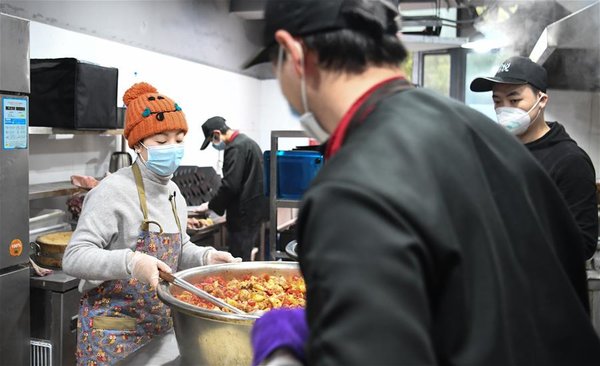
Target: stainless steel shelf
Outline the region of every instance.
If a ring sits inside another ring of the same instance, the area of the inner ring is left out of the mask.
[[[271,134],[270,167],[270,188],[269,198],[270,202],[269,217],[270,217],[269,224],[269,257],[265,252],[264,246],[262,243],[260,252],[265,254],[263,260],[277,260],[279,257],[276,249],[277,237],[277,208],[298,208],[301,201],[281,199],[277,199],[276,195],[277,189],[277,159],[278,143],[280,138],[304,138],[308,137],[304,131],[300,130],[273,130]]]
[[[34,135],[54,135],[58,134],[89,135],[98,135],[113,136],[122,135],[124,131],[123,129],[94,130],[84,130],[66,129],[50,127],[29,127],[28,130],[29,134]]]
[[[29,200],[70,195],[84,190],[73,185],[69,180],[64,182],[60,182],[37,184],[29,185]],[[124,131],[123,129],[91,130],[82,130],[68,129],[49,127],[31,127],[27,128],[30,135],[83,135],[106,136],[122,136]],[[125,146],[124,141],[121,146]]]
[[[298,200],[291,200],[279,199],[275,201],[275,205],[278,207],[285,208],[299,208],[300,204],[300,201]]]
[[[271,131],[271,133],[272,139],[273,137],[294,138],[308,138],[308,136],[305,131],[301,130],[275,130]]]
[[[72,185],[70,181],[65,182],[59,182],[38,184],[34,184],[29,186],[29,200],[39,199],[43,198],[63,196],[69,195],[84,190],[73,185]]]

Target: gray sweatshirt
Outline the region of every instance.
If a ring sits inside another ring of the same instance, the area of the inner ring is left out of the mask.
[[[99,185],[87,193],[76,229],[65,251],[62,264],[64,272],[81,280],[79,287],[81,292],[95,287],[107,280],[124,279],[130,278],[127,268],[128,254],[135,250],[136,243],[143,218],[136,186],[131,166],[121,169],[102,180]],[[182,255],[179,269],[204,265],[205,253],[213,247],[200,247],[189,241],[190,237],[186,234],[187,212],[187,205],[177,186],[170,178],[157,175],[140,162],[139,164],[145,189],[148,211],[148,219],[159,222],[165,233],[175,233],[179,231],[168,196],[176,192],[176,204],[183,233]],[[158,232],[159,228],[152,223],[149,230]]]

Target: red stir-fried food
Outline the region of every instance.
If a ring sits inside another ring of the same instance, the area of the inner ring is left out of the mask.
[[[194,285],[207,292],[248,313],[256,311],[267,311],[273,308],[292,308],[305,306],[305,283],[301,276],[286,277],[282,276],[271,276],[267,274],[257,276],[246,275],[240,279],[233,279],[228,281],[218,276],[209,277]],[[185,302],[207,309],[229,312],[229,310],[218,307],[184,290],[177,298]]]

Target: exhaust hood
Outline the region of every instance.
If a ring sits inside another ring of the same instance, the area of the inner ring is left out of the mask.
[[[594,3],[563,18],[547,26],[535,45],[529,56],[533,61],[544,66],[548,72],[548,87],[552,89],[560,89],[590,91],[600,91],[600,74],[599,70],[600,60],[600,1]]]

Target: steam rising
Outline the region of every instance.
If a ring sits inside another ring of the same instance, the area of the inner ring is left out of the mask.
[[[480,14],[480,20],[475,24],[475,28],[490,39],[508,39],[509,46],[503,49],[510,54],[529,57],[536,43],[547,26],[594,2],[585,0],[564,2],[570,9],[565,8],[560,2],[544,0],[530,1],[486,1],[487,10]],[[596,13],[586,18],[586,24],[577,24],[577,27],[561,27],[561,36],[556,49],[543,65],[548,71],[549,88],[581,90],[600,90],[600,79],[598,66],[600,62],[600,34],[598,20],[598,10],[596,5]],[[576,39],[584,35],[592,40],[588,44],[575,46],[571,44],[565,44],[565,39]]]

